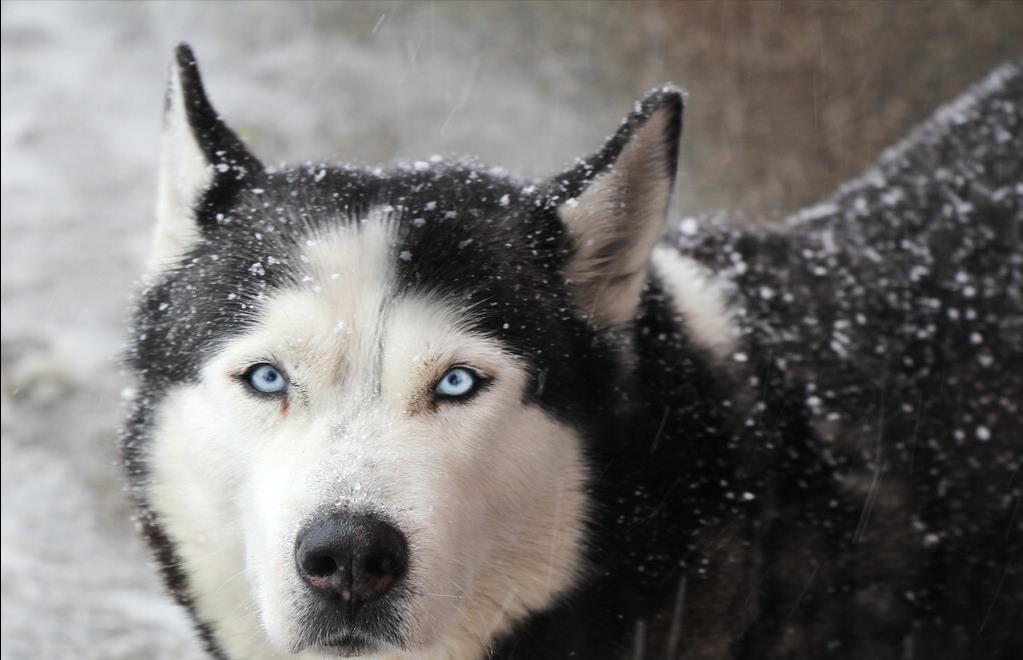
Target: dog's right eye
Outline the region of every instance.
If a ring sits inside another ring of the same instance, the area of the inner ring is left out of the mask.
[[[455,366],[447,370],[433,388],[437,399],[453,401],[466,401],[472,398],[478,391],[489,383],[489,379],[470,368],[465,366]]]
[[[269,395],[284,393],[287,389],[287,381],[283,374],[273,365],[265,363],[255,365],[246,371],[244,378],[251,388],[257,393]]]

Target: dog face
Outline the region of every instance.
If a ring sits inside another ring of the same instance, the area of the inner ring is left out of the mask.
[[[659,90],[639,105],[601,152],[546,182],[520,182],[467,163],[424,162],[385,171],[320,166],[268,171],[220,120],[205,96],[191,52],[182,46],[173,68],[167,102],[157,233],[150,284],[140,301],[131,361],[141,384],[124,450],[142,520],[171,588],[192,613],[211,646],[239,658],[278,653],[352,655],[407,652],[475,655],[529,612],[544,609],[586,577],[588,449],[607,432],[626,385],[628,348],[617,339],[635,312],[654,242],[662,229],[675,170],[682,100],[675,90]]]

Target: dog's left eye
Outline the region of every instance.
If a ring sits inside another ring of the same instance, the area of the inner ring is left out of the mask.
[[[255,365],[246,372],[245,378],[252,389],[261,394],[280,394],[286,391],[287,387],[287,381],[284,376],[277,368],[270,364],[265,363]]]
[[[447,371],[437,383],[434,389],[436,394],[441,398],[454,399],[463,399],[476,392],[481,382],[480,378],[472,371],[465,367],[453,367]]]

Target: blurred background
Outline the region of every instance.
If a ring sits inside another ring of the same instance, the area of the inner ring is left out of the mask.
[[[689,90],[676,214],[738,211],[757,221],[770,221],[826,196],[834,186],[858,173],[911,127],[1001,62],[1023,56],[1023,2],[606,2],[590,2],[145,3],[2,2],[2,549],[2,656],[6,658],[185,658],[200,654],[184,617],[164,596],[131,521],[115,456],[125,378],[118,364],[130,300],[146,257],[151,233],[163,87],[173,46],[183,39],[194,45],[214,104],[266,162],[323,159],[374,163],[463,152],[525,175],[545,176],[599,146],[639,95],[666,80]]]

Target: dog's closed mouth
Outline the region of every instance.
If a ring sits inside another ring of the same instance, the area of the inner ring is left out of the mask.
[[[337,655],[341,657],[354,657],[379,651],[378,644],[368,638],[349,634],[345,634],[329,638],[317,645],[323,652]]]

